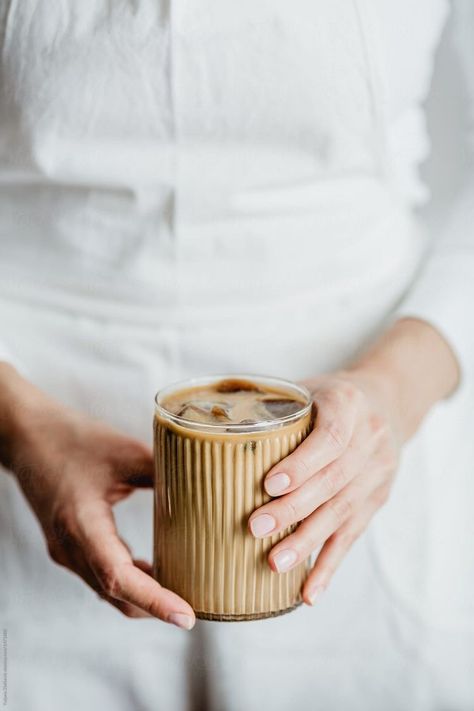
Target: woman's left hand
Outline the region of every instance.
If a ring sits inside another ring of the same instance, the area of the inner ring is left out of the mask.
[[[304,383],[312,393],[316,415],[314,429],[295,451],[277,464],[266,475],[264,486],[267,493],[275,498],[252,513],[249,522],[250,531],[256,538],[271,536],[298,522],[297,529],[275,545],[269,555],[270,567],[277,572],[286,572],[308,557],[316,548],[322,547],[302,591],[304,601],[310,605],[327,586],[334,572],[351,545],[364,530],[375,513],[386,502],[397,467],[402,440],[393,413],[389,412],[377,383],[363,373],[341,370],[329,375],[324,375]]]

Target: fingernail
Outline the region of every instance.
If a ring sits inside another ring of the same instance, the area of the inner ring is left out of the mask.
[[[194,621],[189,615],[181,613],[170,613],[167,619],[167,621],[179,627],[184,629],[189,630],[194,626]]]
[[[312,605],[313,605],[318,597],[323,593],[325,589],[323,585],[318,585],[308,591],[308,598],[311,604]]]
[[[264,536],[271,532],[275,527],[276,523],[274,518],[270,515],[266,514],[262,514],[251,520],[250,525],[251,530],[254,536],[259,537]]]
[[[264,486],[267,493],[272,496],[278,495],[287,489],[290,483],[290,477],[285,473],[277,473],[266,479],[264,483]]]
[[[296,552],[290,549],[280,551],[274,555],[273,560],[278,572],[282,572],[286,571],[289,567],[295,563],[298,557]]]

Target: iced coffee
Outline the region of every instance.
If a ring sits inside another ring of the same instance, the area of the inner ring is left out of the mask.
[[[227,376],[196,379],[166,388],[157,394],[154,423],[155,487],[154,553],[154,575],[162,585],[176,592],[191,604],[199,618],[229,621],[264,618],[288,612],[302,602],[301,589],[309,569],[309,558],[286,573],[275,573],[269,567],[267,557],[272,547],[294,529],[296,524],[273,536],[255,539],[248,530],[248,518],[255,509],[270,500],[263,487],[264,477],[273,465],[286,456],[306,437],[312,426],[311,399],[306,389],[287,381],[261,376]]]

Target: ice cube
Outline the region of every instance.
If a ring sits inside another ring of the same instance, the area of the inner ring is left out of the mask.
[[[302,408],[302,403],[290,398],[266,398],[261,400],[270,415],[275,418],[281,418],[289,416],[295,413]]]
[[[184,403],[177,415],[186,419],[190,419],[200,421],[211,421],[214,419],[225,419],[230,420],[229,407],[227,403],[200,401],[189,401]]]
[[[221,419],[225,419],[230,420],[229,410],[219,404],[215,404],[211,409],[211,414],[216,418]]]

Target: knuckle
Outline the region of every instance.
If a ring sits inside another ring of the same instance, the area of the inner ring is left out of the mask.
[[[299,551],[302,556],[310,554],[312,552],[321,545],[322,542],[320,534],[318,537],[316,530],[312,528],[305,532],[304,538],[301,539]]]
[[[280,518],[283,523],[291,523],[300,520],[301,517],[295,504],[290,498],[286,497],[286,498],[279,501],[281,508],[281,513]]]
[[[355,402],[360,399],[363,394],[362,390],[358,386],[358,385],[344,378],[341,378],[336,380],[329,394],[329,397],[337,407],[347,407],[348,404]]]
[[[122,590],[120,573],[119,569],[115,566],[108,567],[104,566],[97,571],[97,576],[102,587],[103,592],[108,596],[114,598],[120,595]]]
[[[350,402],[358,398],[359,394],[359,388],[351,382],[343,382],[339,387],[339,391],[343,399]]]
[[[295,458],[294,464],[296,465],[296,468],[300,478],[305,479],[309,478],[313,473],[313,472],[305,457],[298,457],[298,459]]]
[[[370,430],[373,435],[381,435],[386,433],[387,428],[385,419],[378,413],[371,413],[369,416],[369,420],[368,422]]]
[[[324,429],[327,435],[338,452],[342,452],[345,448],[348,439],[347,434],[344,427],[339,423],[334,420],[332,420],[324,425]]]
[[[330,466],[322,476],[322,485],[325,493],[329,498],[333,496],[344,487],[348,480],[348,475],[346,466],[338,462]]]
[[[335,520],[337,526],[338,525],[342,524],[350,515],[352,511],[352,503],[347,497],[341,497],[331,500],[328,504]]]
[[[166,614],[162,604],[160,602],[152,601],[150,600],[140,606],[146,613],[161,620],[166,621]]]
[[[158,598],[152,598],[145,601],[140,605],[140,609],[149,615],[167,622],[168,618],[169,611],[166,605],[162,599]]]

